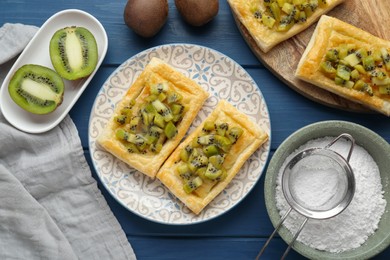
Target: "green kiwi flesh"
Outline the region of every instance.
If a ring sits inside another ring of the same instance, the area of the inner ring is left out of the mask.
[[[50,43],[50,55],[51,61],[55,69],[64,79],[73,80],[79,79],[88,76],[93,72],[97,65],[98,59],[98,50],[96,41],[94,35],[87,29],[83,27],[71,26],[56,31],[52,37]]]
[[[64,91],[64,86],[63,79],[53,70],[43,66],[31,64],[27,64],[19,68],[15,73],[11,79],[8,87],[9,93],[15,103],[25,110],[35,114],[46,114],[53,111],[62,103]]]
[[[235,144],[242,135],[244,131],[241,127],[229,125],[227,122],[216,123],[212,121],[205,121],[200,134],[192,140],[192,142],[180,151],[180,158],[176,163],[176,171],[183,181],[183,188],[186,193],[193,193],[199,197],[204,198],[216,184],[226,178],[227,170],[224,165],[225,158],[234,144]]]

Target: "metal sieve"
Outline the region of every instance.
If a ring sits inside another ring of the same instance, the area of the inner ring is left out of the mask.
[[[348,207],[353,197],[355,190],[355,180],[352,167],[348,164],[354,148],[355,140],[351,135],[345,133],[340,135],[323,148],[311,148],[303,150],[293,157],[286,165],[282,174],[282,188],[283,194],[290,207],[280,220],[275,229],[262,248],[256,259],[259,259],[273,237],[291,212],[293,210],[305,217],[305,218],[289,244],[281,259],[285,258],[302,230],[309,219],[326,219],[331,218],[339,214]],[[345,138],[352,142],[346,160],[343,156],[329,148],[341,138]],[[308,186],[304,184],[310,184],[310,189],[303,190],[301,186]]]

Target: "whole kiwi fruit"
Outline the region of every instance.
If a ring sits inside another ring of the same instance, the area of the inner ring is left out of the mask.
[[[35,114],[47,114],[55,110],[63,101],[64,89],[64,84],[63,80],[57,72],[47,67],[34,64],[26,64],[19,68],[12,77],[8,86],[8,89],[10,96],[15,103],[25,110]]]
[[[201,26],[207,23],[213,19],[218,13],[219,9],[219,0],[175,0],[175,4],[177,9],[185,21],[190,24],[194,26]]]
[[[72,80],[83,78],[90,75],[96,68],[98,61],[98,49],[96,40],[94,36],[87,28],[75,26],[70,26],[58,30],[54,33],[50,41],[50,58],[53,66],[59,75],[65,79]]]
[[[167,0],[128,0],[124,10],[124,20],[126,25],[139,35],[143,37],[151,37],[157,34],[166,22],[168,15],[168,4]]]

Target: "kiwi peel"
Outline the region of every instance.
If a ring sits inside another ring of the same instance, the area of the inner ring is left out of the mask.
[[[71,26],[57,30],[52,37],[50,41],[50,57],[53,67],[63,79],[73,80],[83,78],[90,75],[96,68],[98,60],[98,47],[94,35],[87,29],[83,27]]]
[[[40,65],[28,64],[19,68],[12,77],[8,86],[10,96],[17,105],[29,112],[36,114],[47,114],[53,111],[62,103],[64,91],[64,84],[63,80],[56,72],[49,68]]]

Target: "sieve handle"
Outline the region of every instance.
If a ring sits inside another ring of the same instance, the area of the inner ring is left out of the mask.
[[[260,251],[256,258],[256,260],[259,260],[268,245],[285,220],[291,212],[292,210],[291,206],[286,213],[283,216],[266,242]],[[306,216],[305,219],[294,236],[292,240],[289,244],[283,255],[281,259],[284,260],[291,248],[294,243],[303,229],[308,219]]]
[[[281,259],[285,259],[292,246],[296,240],[303,229],[308,220],[307,216],[304,221],[302,223],[300,227],[294,236],[292,240],[289,244],[287,249],[285,251]]]
[[[260,251],[256,258],[256,260],[259,260],[261,256],[264,252],[266,248],[272,239],[283,223],[292,210],[291,206],[281,219],[275,228],[273,232],[268,239]]]
[[[330,143],[324,148],[327,149],[329,148],[341,138],[345,138],[347,139],[351,142],[351,146],[346,159],[349,162],[353,150],[355,145],[355,141],[353,137],[350,134],[344,133],[337,137]]]

